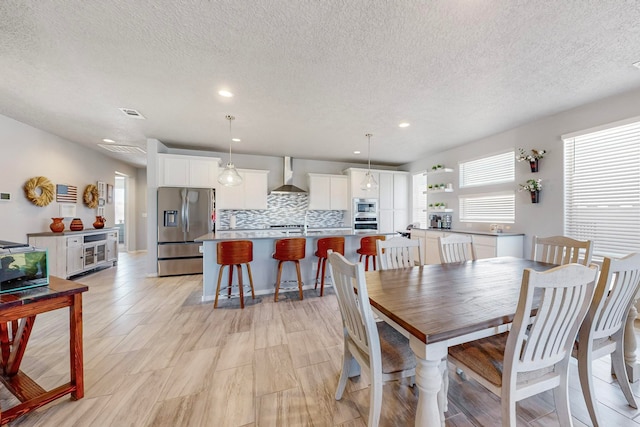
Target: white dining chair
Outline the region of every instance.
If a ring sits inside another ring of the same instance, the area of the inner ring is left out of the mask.
[[[533,260],[560,265],[572,263],[578,263],[586,266],[590,265],[592,253],[592,241],[588,240],[582,241],[563,236],[539,237],[534,235],[531,255]]]
[[[580,329],[573,354],[578,360],[578,368],[581,386],[589,414],[594,427],[600,426],[604,424],[598,414],[592,371],[592,362],[610,353],[614,374],[629,405],[637,410],[638,406],[629,384],[624,358],[623,342],[627,315],[640,286],[640,253],[635,253],[619,259],[604,258],[602,269],[591,306]]]
[[[365,278],[363,263],[352,264],[339,253],[329,252],[329,268],[343,321],[344,347],[342,369],[335,396],[336,400],[341,400],[349,376],[357,375],[354,359],[362,369],[368,369],[371,382],[368,427],[378,427],[382,401],[383,382],[415,376],[415,357],[409,346],[409,340],[383,321],[375,322],[370,305]]]
[[[409,239],[397,236],[387,240],[380,240],[376,241],[377,253],[379,268],[381,270],[412,267],[416,265],[416,253],[418,265],[422,265],[422,261],[420,247],[420,239]]]
[[[470,235],[452,233],[444,237],[438,237],[439,249],[441,263],[445,264],[447,263],[462,262],[470,260],[476,260],[476,254],[472,236]]]
[[[501,398],[503,426],[516,427],[516,402],[544,391],[553,389],[557,415],[562,426],[573,426],[569,405],[568,371],[573,345],[579,328],[588,310],[594,292],[597,269],[573,263],[542,272],[526,269],[524,271],[518,304],[510,332],[489,337],[451,347],[449,351],[449,361]],[[536,315],[532,317],[534,294],[541,296]]]

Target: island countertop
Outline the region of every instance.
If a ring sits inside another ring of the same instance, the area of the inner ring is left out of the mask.
[[[309,228],[305,234],[301,229],[280,229],[276,230],[270,229],[244,230],[221,230],[214,233],[208,233],[195,239],[196,242],[227,240],[247,239],[251,240],[256,239],[273,239],[299,237],[313,238],[317,237],[350,236],[364,237],[368,235],[381,235],[379,234],[391,235],[396,233],[364,233],[360,232],[356,233],[350,228],[339,228],[315,229]]]

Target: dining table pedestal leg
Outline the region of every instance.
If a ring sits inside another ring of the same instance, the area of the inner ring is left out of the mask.
[[[637,360],[636,351],[637,347],[637,343],[634,331],[634,322],[637,316],[638,312],[636,308],[637,299],[636,297],[628,313],[624,336],[624,353],[625,365],[627,372],[628,378],[630,382],[637,382],[640,378],[640,365]],[[611,367],[613,373],[613,366],[612,368]]]
[[[416,357],[416,384],[419,391],[415,422],[415,427],[444,427],[445,423],[444,416],[444,412],[445,402],[447,398],[444,394],[444,386],[441,368],[443,359],[447,354],[447,347],[446,343],[436,343],[428,345],[411,336],[410,339],[410,345]]]

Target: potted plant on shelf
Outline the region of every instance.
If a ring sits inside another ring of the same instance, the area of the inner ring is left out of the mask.
[[[529,191],[531,194],[531,199],[532,203],[539,203],[539,193],[542,188],[541,181],[540,177],[537,179],[531,179],[527,180],[525,184],[520,184],[520,188],[519,191]]]
[[[530,164],[531,172],[538,172],[539,160],[543,158],[546,151],[544,150],[540,150],[532,149],[531,154],[527,154],[523,148],[519,148],[519,153],[516,157],[518,162],[524,161],[528,161]]]

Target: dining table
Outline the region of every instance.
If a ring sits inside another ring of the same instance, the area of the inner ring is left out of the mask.
[[[446,395],[448,374],[446,359],[449,347],[466,342],[507,331],[516,313],[524,268],[529,268],[538,271],[543,271],[553,268],[553,264],[512,257],[499,257],[456,263],[418,266],[410,268],[370,271],[365,273],[370,302],[373,309],[380,317],[409,339],[410,346],[416,357],[416,376],[415,381],[419,391],[415,425],[422,427],[445,426],[444,412],[448,409]]]

